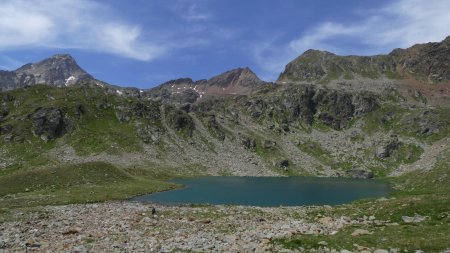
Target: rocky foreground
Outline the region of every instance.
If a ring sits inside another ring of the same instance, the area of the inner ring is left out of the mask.
[[[279,244],[271,243],[275,239],[300,234],[319,234],[332,235],[346,226],[360,224],[377,224],[387,226],[393,226],[398,224],[377,220],[373,217],[365,217],[358,219],[353,219],[343,216],[336,218],[317,216],[311,218],[308,214],[327,207],[287,207],[269,208],[234,206],[165,206],[126,202],[109,202],[105,203],[44,207],[30,212],[16,213],[14,220],[0,223],[0,252],[148,252],[291,252],[287,249],[283,249]],[[329,249],[324,245],[312,250],[318,252],[350,252],[343,250]],[[361,252],[390,252],[387,250],[365,248],[361,246]],[[355,229],[354,236],[363,235],[369,231]],[[396,252],[395,248],[389,251]]]

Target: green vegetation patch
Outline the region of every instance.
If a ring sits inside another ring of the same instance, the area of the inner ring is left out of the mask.
[[[411,252],[420,249],[426,252],[439,252],[448,248],[448,224],[444,223],[439,223],[435,224],[402,225],[394,226],[385,226],[381,227],[367,226],[354,226],[345,228],[334,235],[305,235],[299,236],[294,239],[282,239],[276,240],[276,243],[282,244],[285,248],[294,249],[301,247],[307,249],[323,247],[320,243],[326,242],[328,248],[341,249],[356,251],[362,247],[376,249],[380,248],[387,249],[398,249]],[[357,236],[353,236],[350,234],[358,228],[367,229],[373,234]]]
[[[331,165],[335,163],[329,151],[323,148],[319,143],[311,141],[307,140],[309,141],[303,141],[299,143],[298,148],[304,152],[316,158],[320,161],[327,165]]]
[[[62,166],[51,168],[47,168],[24,171],[20,171],[0,177],[0,206],[6,208],[29,207],[39,205],[49,205],[75,203],[85,203],[117,199],[122,199],[141,194],[171,189],[177,186],[175,184],[154,180],[144,177],[137,177],[130,174],[121,169],[115,167],[110,164],[101,162],[91,162],[82,164]]]

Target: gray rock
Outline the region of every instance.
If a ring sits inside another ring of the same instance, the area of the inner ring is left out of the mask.
[[[289,167],[289,160],[285,159],[278,162],[278,167],[282,168],[286,168]]]
[[[264,140],[262,146],[265,149],[271,149],[276,147],[277,143],[275,141],[269,140]]]
[[[241,143],[245,149],[253,149],[257,147],[257,145],[256,140],[249,137],[243,137],[242,141],[241,142]]]
[[[417,223],[422,222],[428,219],[430,217],[426,216],[416,215],[412,217],[408,216],[402,216],[402,220],[406,223]]]
[[[363,229],[357,229],[353,231],[351,235],[354,236],[367,235],[371,234],[371,232],[367,230]]]
[[[121,122],[124,123],[128,123],[131,119],[130,115],[126,112],[122,111],[117,111],[115,114],[117,119]]]
[[[349,177],[363,179],[370,179],[374,177],[374,175],[372,171],[364,169],[357,168],[353,168],[349,170],[348,169],[347,173]]]
[[[375,249],[373,253],[389,253],[389,251],[385,249],[376,249],[376,251]]]
[[[391,138],[381,143],[376,149],[376,155],[377,157],[382,159],[385,158],[390,157],[394,151],[395,151],[399,148],[401,144],[396,136],[391,136]]]
[[[62,110],[57,108],[39,108],[31,115],[32,125],[32,133],[44,140],[52,140],[62,136],[66,133],[67,129],[66,128],[67,125],[64,118],[64,114]]]

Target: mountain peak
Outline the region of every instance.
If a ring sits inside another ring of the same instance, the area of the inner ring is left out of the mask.
[[[264,82],[258,78],[254,72],[248,67],[238,68],[227,71],[223,73],[208,80],[208,85],[211,86],[225,87],[232,86],[244,86],[249,87],[262,85]]]
[[[80,67],[72,56],[68,54],[57,54],[36,63],[29,63],[9,73],[9,80],[2,82],[0,76],[0,90],[5,89],[12,89],[37,84],[45,84],[59,87],[71,85],[83,80],[91,80],[95,79]]]
[[[58,59],[67,59],[74,60],[74,58],[69,54],[56,54],[52,56],[49,58]]]

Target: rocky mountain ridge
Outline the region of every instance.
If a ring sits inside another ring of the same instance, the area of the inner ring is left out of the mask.
[[[249,95],[271,84],[263,81],[257,77],[255,73],[247,67],[245,68],[239,68],[228,71],[213,77],[207,80],[206,79],[194,81],[190,78],[182,78],[166,82],[154,88],[144,91],[143,95],[153,98],[160,98],[166,101],[182,103],[192,103],[206,96],[217,96],[240,95]]]
[[[450,82],[450,36],[440,42],[432,42],[424,44],[418,44],[406,49],[396,49],[386,55],[364,56],[339,56],[330,52],[314,50],[309,50],[289,63],[279,77],[278,82],[313,82],[326,83],[336,79],[350,80],[359,77],[374,79],[379,79],[384,78],[393,80],[406,79],[415,79],[422,82],[429,83]]]

